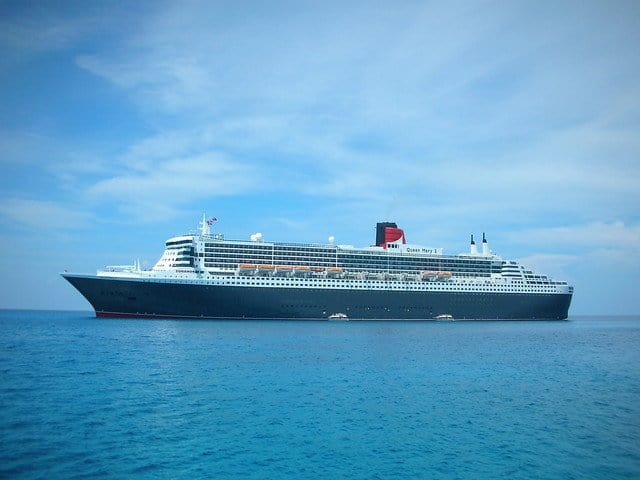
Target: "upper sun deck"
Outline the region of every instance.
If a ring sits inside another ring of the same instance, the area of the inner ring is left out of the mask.
[[[212,248],[215,246],[228,246],[260,250],[268,249],[300,251],[336,252],[345,253],[378,254],[391,256],[400,255],[423,256],[445,256],[442,248],[433,248],[410,244],[404,245],[396,249],[387,249],[377,246],[356,247],[352,245],[291,242],[238,240],[236,239],[224,239],[223,237],[201,236],[199,240],[205,245],[205,248]]]
[[[198,251],[205,251],[237,249],[236,253],[245,252],[264,252],[269,250],[280,253],[284,251],[290,251],[294,253],[311,253],[316,252],[322,255],[332,254],[337,256],[345,254],[390,257],[442,258],[457,259],[482,263],[492,263],[503,262],[500,257],[489,251],[488,246],[483,237],[483,249],[481,253],[474,250],[473,238],[471,253],[466,253],[445,255],[443,248],[436,248],[406,243],[403,230],[395,228],[395,224],[386,223],[378,225],[378,229],[384,229],[382,240],[377,239],[378,244],[369,246],[361,247],[333,243],[333,237],[329,238],[329,243],[316,243],[265,241],[261,233],[252,234],[250,240],[234,239],[226,239],[224,234],[211,232],[210,224],[203,215],[199,231],[184,235],[173,237],[167,240],[166,244],[167,248],[184,249],[191,241]]]

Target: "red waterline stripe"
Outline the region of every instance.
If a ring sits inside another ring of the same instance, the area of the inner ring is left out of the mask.
[[[96,317],[103,318],[196,318],[216,318],[214,317],[193,316],[175,315],[154,314],[140,313],[132,313],[114,312],[96,311]]]
[[[135,318],[158,319],[203,319],[242,320],[309,320],[319,321],[327,320],[324,318],[312,317],[273,317],[222,317],[200,316],[170,315],[160,314],[135,313],[114,312],[96,311],[96,317],[101,318]]]

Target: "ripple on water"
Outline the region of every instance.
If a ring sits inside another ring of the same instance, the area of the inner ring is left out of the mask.
[[[621,478],[640,477],[639,424],[640,370],[628,367],[640,361],[640,320],[595,318],[566,322],[395,323],[209,322],[103,320],[79,313],[3,311],[0,316],[5,332],[0,342],[0,478],[170,477],[265,478],[283,477],[326,478]]]

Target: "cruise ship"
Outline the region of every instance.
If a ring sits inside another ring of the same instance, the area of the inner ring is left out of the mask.
[[[250,240],[228,240],[222,234],[210,232],[213,219],[203,217],[197,232],[169,238],[162,256],[151,269],[141,269],[139,264],[107,267],[93,275],[66,273],[61,274],[90,302],[98,317],[181,318],[190,319],[336,319],[347,320],[370,319],[390,320],[533,319],[566,319],[573,294],[573,286],[527,269],[515,261],[503,259],[491,251],[484,233],[481,246],[476,245],[472,234],[468,253],[445,255],[442,248],[433,248],[407,243],[404,232],[394,222],[377,223],[375,245],[362,248],[336,244],[333,236],[324,244],[267,242],[260,233],[251,235]]]

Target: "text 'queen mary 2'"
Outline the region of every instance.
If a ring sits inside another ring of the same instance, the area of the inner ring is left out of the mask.
[[[283,243],[263,241],[261,234],[252,235],[250,241],[226,240],[223,235],[210,233],[210,223],[203,218],[198,233],[173,237],[166,241],[166,249],[152,270],[141,270],[139,265],[108,267],[94,275],[62,274],[92,305],[98,317],[157,317],[182,318],[274,319],[566,319],[574,287],[543,275],[536,274],[513,261],[506,261],[491,252],[484,236],[480,251],[471,237],[470,252],[457,255],[444,255],[441,248],[428,248],[406,243],[404,233],[395,223],[377,223],[376,246],[361,248],[346,245],[324,244]]]

